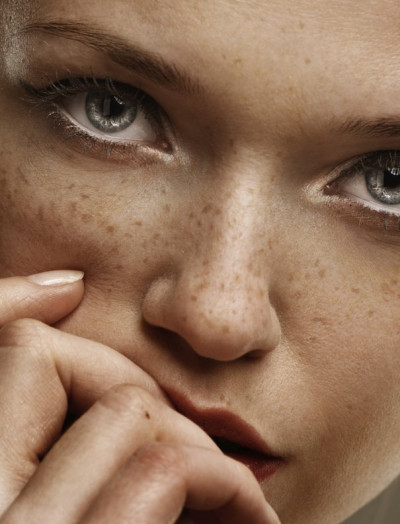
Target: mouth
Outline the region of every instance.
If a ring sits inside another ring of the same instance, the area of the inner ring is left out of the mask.
[[[260,483],[264,481],[278,470],[282,466],[283,462],[281,458],[273,455],[268,455],[247,447],[242,446],[235,442],[219,437],[211,437],[224,454],[240,462],[249,468]]]
[[[252,471],[258,482],[262,482],[275,473],[284,463],[284,459],[273,452],[256,430],[249,424],[233,413],[226,410],[217,408],[201,409],[193,405],[187,398],[176,392],[168,391],[168,396],[177,410],[204,430],[212,439],[224,454],[242,463]]]

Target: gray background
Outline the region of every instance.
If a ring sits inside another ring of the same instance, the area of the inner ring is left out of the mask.
[[[342,524],[400,524],[400,476],[394,483],[375,499]]]

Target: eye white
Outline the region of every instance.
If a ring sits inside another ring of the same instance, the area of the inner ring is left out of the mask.
[[[363,173],[360,173],[345,179],[339,182],[339,186],[342,194],[347,197],[359,202],[372,209],[385,211],[386,213],[390,213],[398,215],[400,214],[400,204],[393,205],[382,203],[374,199],[368,190],[366,181]]]

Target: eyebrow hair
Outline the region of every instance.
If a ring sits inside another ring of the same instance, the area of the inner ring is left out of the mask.
[[[383,118],[364,119],[360,118],[352,119],[347,120],[338,126],[338,131],[344,134],[348,133],[368,138],[393,138],[400,137],[400,118],[383,117]]]
[[[108,56],[115,62],[130,70],[131,70],[155,83],[173,91],[179,91],[189,95],[198,95],[201,91],[199,81],[180,70],[176,65],[167,63],[159,54],[149,52],[134,44],[128,43],[122,38],[102,31],[85,23],[79,22],[51,21],[47,22],[33,22],[23,27],[20,33],[25,34],[37,32],[42,32],[81,43],[97,51],[101,51]]]

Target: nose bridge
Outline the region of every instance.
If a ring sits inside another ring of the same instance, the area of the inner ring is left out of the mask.
[[[218,201],[212,199],[202,206],[200,223],[202,227],[200,233],[196,238],[194,244],[195,248],[192,252],[192,260],[186,266],[193,280],[202,280],[208,283],[220,284],[221,291],[238,291],[239,287],[247,288],[257,282],[268,280],[269,267],[272,260],[271,256],[267,256],[267,251],[271,244],[271,238],[273,234],[273,224],[268,220],[266,203],[262,188],[258,187],[256,183],[244,180],[233,188],[228,184],[226,189],[220,191]]]

